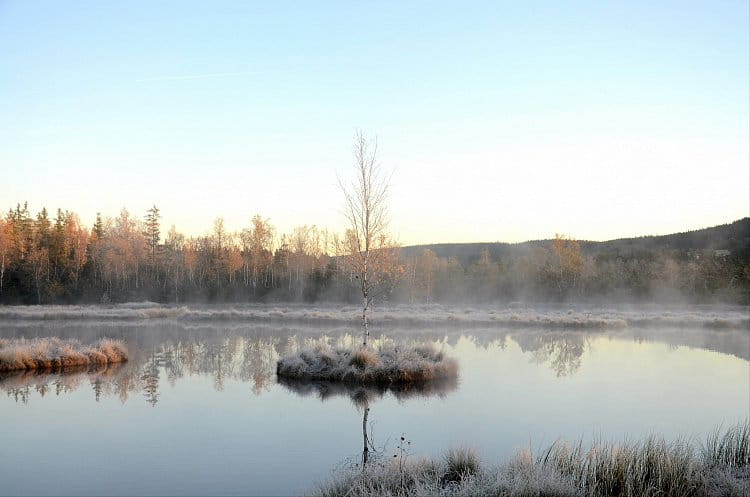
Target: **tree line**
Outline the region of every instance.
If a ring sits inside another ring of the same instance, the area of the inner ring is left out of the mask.
[[[44,208],[33,217],[26,204],[19,204],[0,219],[0,302],[5,304],[98,303],[146,300],[162,302],[261,302],[268,301],[313,302],[321,301],[360,302],[362,285],[357,268],[346,262],[356,251],[351,231],[341,235],[313,226],[300,226],[280,235],[269,220],[256,214],[246,227],[236,232],[227,231],[221,218],[217,218],[210,233],[188,237],[172,227],[163,236],[160,210],[155,206],[138,218],[124,209],[115,218],[97,216],[93,226],[84,226],[75,213],[58,209],[54,217]],[[552,241],[496,259],[485,249],[464,265],[456,257],[440,257],[430,249],[399,251],[395,246],[380,244],[374,249],[378,262],[374,276],[380,284],[375,303],[396,302],[421,303],[536,301],[636,301],[747,302],[750,288],[750,263],[739,258],[712,250],[657,249],[628,254],[585,254],[577,240],[559,235]]]

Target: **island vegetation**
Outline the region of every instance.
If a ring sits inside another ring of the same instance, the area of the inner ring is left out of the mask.
[[[339,382],[355,384],[392,386],[421,384],[455,378],[458,372],[458,363],[430,345],[400,346],[391,344],[374,347],[332,348],[322,344],[312,348],[303,350],[296,354],[281,358],[277,365],[277,377],[296,380]]]
[[[128,357],[127,349],[122,341],[103,338],[90,345],[83,345],[74,340],[67,341],[54,337],[49,338],[17,339],[0,338],[0,373],[23,370],[33,370],[54,372],[67,370],[73,368],[97,367],[127,361]]]

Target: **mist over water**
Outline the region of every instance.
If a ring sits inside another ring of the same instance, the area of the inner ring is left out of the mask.
[[[110,319],[95,308],[77,311],[83,319],[58,319],[50,308],[46,315],[0,320],[0,332],[4,338],[57,336],[87,343],[105,336],[125,341],[131,358],[127,363],[57,374],[17,373],[0,377],[0,442],[5,454],[0,468],[1,494],[299,494],[330,475],[332,470],[356,458],[362,443],[362,406],[367,403],[373,445],[393,450],[395,439],[406,432],[416,455],[438,455],[452,445],[473,446],[486,462],[503,460],[522,448],[543,446],[559,438],[589,441],[596,435],[615,440],[655,433],[671,438],[683,435],[702,437],[721,423],[728,425],[748,418],[750,406],[750,332],[742,327],[709,325],[717,319],[732,323],[748,315],[740,308],[714,308],[682,312],[652,309],[640,313],[642,325],[636,325],[636,311],[624,309],[603,311],[576,325],[572,317],[587,315],[582,309],[527,310],[519,315],[543,317],[510,326],[488,321],[490,309],[423,309],[424,315],[412,311],[413,325],[398,322],[407,310],[376,310],[373,331],[374,344],[428,342],[460,362],[458,380],[421,389],[355,388],[318,383],[278,383],[275,372],[278,357],[321,343],[337,346],[356,345],[361,338],[346,319],[331,321],[344,309],[272,308],[268,313],[324,316],[311,327],[293,319],[204,319],[166,318]],[[605,323],[617,313],[626,325]],[[442,321],[450,312],[467,320]],[[196,308],[195,312],[228,312],[224,309]],[[569,318],[563,327],[551,317]],[[244,307],[243,317],[259,310]],[[154,306],[130,306],[139,312]],[[391,313],[395,319],[376,319]]]
[[[719,329],[747,329],[750,325],[750,312],[748,306],[734,305],[647,305],[613,304],[605,306],[590,304],[538,304],[512,303],[497,306],[479,305],[456,306],[435,304],[377,306],[377,322],[386,327],[401,326],[410,328],[467,326],[476,327],[562,329],[651,328],[679,326]],[[103,323],[153,321],[181,322],[189,325],[214,323],[233,324],[253,322],[279,325],[338,326],[354,326],[361,320],[361,306],[334,304],[314,306],[298,304],[208,304],[172,305],[149,302],[136,302],[113,305],[82,305],[8,306],[0,307],[0,319],[18,323],[32,323],[51,320],[98,321]]]

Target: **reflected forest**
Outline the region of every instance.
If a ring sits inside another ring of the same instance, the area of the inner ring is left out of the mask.
[[[188,327],[172,324],[156,328],[140,325],[107,326],[107,335],[125,338],[130,346],[128,362],[86,367],[69,367],[50,375],[46,370],[0,373],[0,388],[19,403],[28,403],[34,395],[60,395],[89,387],[96,402],[104,396],[117,396],[123,403],[139,396],[152,407],[158,405],[161,390],[167,385],[172,387],[184,377],[199,376],[211,378],[214,391],[222,392],[228,379],[248,384],[248,395],[261,395],[277,383],[295,395],[318,398],[322,401],[335,397],[348,397],[356,407],[362,408],[388,394],[400,401],[413,397],[446,396],[460,385],[455,377],[439,381],[399,385],[360,385],[348,383],[277,378],[276,370],[278,358],[320,345],[343,347],[358,343],[359,336],[345,333],[327,335],[314,328],[302,329],[259,327],[222,332],[213,327]],[[504,349],[510,344],[516,345],[530,363],[546,367],[556,377],[574,376],[581,366],[584,353],[591,348],[591,338],[602,336],[636,341],[657,341],[675,347],[688,347],[711,350],[750,361],[750,335],[741,330],[726,331],[718,335],[712,331],[686,334],[677,328],[646,332],[634,330],[614,332],[523,330],[500,332],[496,330],[473,330],[469,335],[459,331],[436,336],[430,331],[410,332],[408,342],[429,343],[439,347],[456,347],[459,341],[464,341],[481,350]],[[58,328],[59,336],[87,337],[100,331],[96,325],[83,327],[79,324],[68,329]],[[9,335],[47,336],[44,326],[39,328],[19,327]],[[372,342],[375,348],[392,342],[387,331]]]

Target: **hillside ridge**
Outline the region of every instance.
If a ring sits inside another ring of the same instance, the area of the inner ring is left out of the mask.
[[[663,235],[649,235],[601,241],[579,240],[581,251],[589,255],[607,254],[632,254],[645,251],[662,250],[728,250],[730,254],[745,260],[750,260],[750,217],[745,217],[733,222],[694,230]],[[549,247],[552,239],[543,239],[520,242],[469,242],[422,244],[402,247],[401,252],[407,257],[427,248],[440,257],[455,257],[463,263],[471,262],[479,257],[483,249],[487,249],[493,258],[506,256],[535,247]]]

